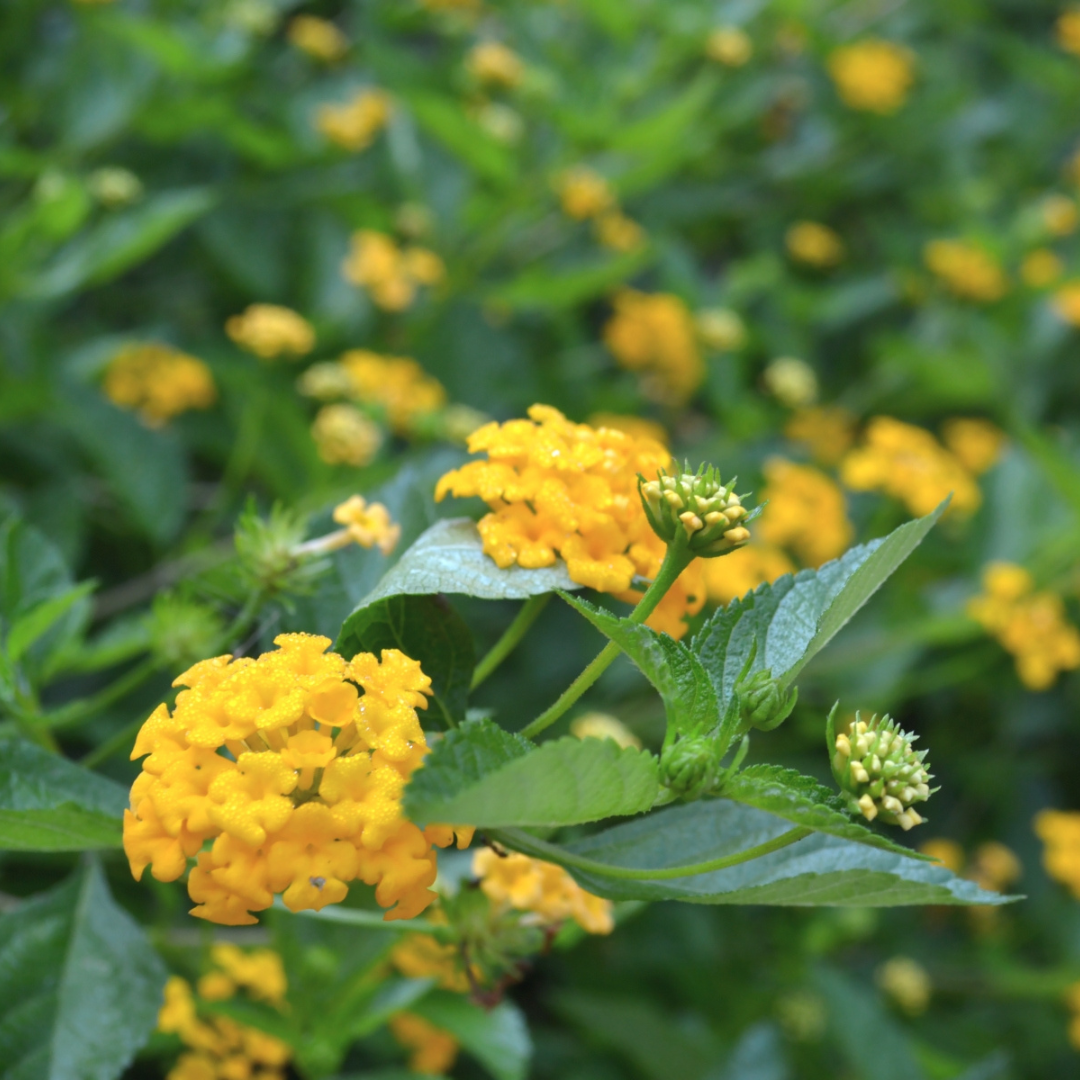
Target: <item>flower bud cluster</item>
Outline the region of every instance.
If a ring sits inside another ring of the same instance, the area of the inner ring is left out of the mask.
[[[668,475],[661,469],[657,479],[648,481],[639,476],[639,490],[649,523],[660,538],[669,544],[681,533],[685,534],[690,550],[700,557],[721,556],[746,544],[750,537],[750,531],[742,524],[748,513],[734,489],[734,481],[724,486],[715,470],[710,467],[693,474],[686,472],[676,476]]]
[[[932,777],[923,762],[928,751],[915,752],[911,745],[918,737],[905,732],[887,715],[862,721],[857,713],[850,732],[833,735],[832,716],[829,728],[832,747],[831,765],[834,777],[841,788],[850,810],[872,820],[879,819],[887,824],[899,825],[906,831],[924,820],[914,808],[915,803],[926,801],[932,792],[928,785]]]
[[[715,740],[703,735],[680,737],[662,751],[660,762],[660,781],[676,795],[689,800],[697,799],[708,792],[716,782],[719,771],[718,747]]]
[[[763,669],[737,684],[736,691],[739,701],[743,729],[756,728],[763,731],[773,730],[789,717],[797,701],[798,693],[795,687],[786,693],[779,680],[773,678],[770,669]]]

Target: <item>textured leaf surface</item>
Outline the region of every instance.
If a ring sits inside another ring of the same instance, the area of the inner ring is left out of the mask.
[[[799,672],[857,612],[919,544],[944,511],[945,502],[930,515],[904,524],[886,537],[851,549],[843,556],[815,570],[803,570],[793,577],[788,574],[770,585],[766,584],[715,614],[694,637],[691,646],[710,675],[722,706],[728,701],[756,639],[758,649],[750,672],[768,668],[789,687]]]
[[[573,590],[581,587],[570,579],[561,561],[551,568],[528,570],[516,566],[502,570],[483,551],[481,538],[474,523],[469,519],[448,519],[437,522],[424,532],[362,602],[365,606],[383,598],[400,594],[425,595],[438,593],[463,594],[486,599],[523,599],[558,589]]]
[[[520,754],[520,744],[529,745],[525,740],[507,734],[490,721],[472,722],[441,739],[406,791],[406,811],[412,820],[424,823],[439,822],[490,827],[570,825],[641,812],[652,807],[658,788],[656,759],[648,753],[618,747],[612,740],[562,738]]]
[[[0,920],[0,1080],[116,1080],[156,1026],[166,972],[140,927],[113,901],[100,870],[93,864],[60,887],[27,902]]]
[[[69,851],[120,846],[122,814],[128,803],[127,792],[118,784],[90,772],[21,738],[0,741],[0,850]]]
[[[670,721],[681,731],[711,730],[719,719],[717,698],[709,676],[702,664],[692,652],[669,636],[624,618],[620,618],[590,603],[565,595],[565,600],[622,649],[649,680],[661,695]]]
[[[421,664],[423,671],[431,678],[433,694],[428,713],[450,727],[464,720],[470,682],[475,662],[475,653],[471,634],[467,625],[442,596],[399,595],[360,605],[344,623],[334,651],[350,657],[359,652],[379,653],[384,649],[398,649]]]
[[[459,995],[445,992],[435,992],[427,996],[409,1010],[454,1035],[465,1050],[479,1061],[496,1080],[525,1080],[532,1053],[532,1044],[524,1017],[512,1002],[505,1000],[491,1010],[485,1010]]]
[[[800,826],[911,857],[925,858],[866,827],[846,813],[841,797],[812,778],[781,766],[762,764],[745,768],[730,779],[723,789],[723,797],[769,812]]]
[[[939,866],[819,832],[767,856],[710,873],[663,881],[624,880],[568,867],[583,887],[611,899],[676,900],[716,904],[757,904],[799,906],[888,906],[922,904],[1002,904],[1011,899],[982,889]],[[743,851],[766,842],[791,829],[790,822],[751,807],[721,799],[667,808],[637,821],[620,824],[567,847],[570,852],[621,868],[662,869],[699,863]],[[550,853],[528,852],[529,840],[517,845],[518,833],[514,844],[527,852],[554,859]]]

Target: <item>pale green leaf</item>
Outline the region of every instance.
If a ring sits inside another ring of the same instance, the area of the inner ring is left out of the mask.
[[[496,1080],[525,1080],[532,1053],[532,1046],[527,1025],[519,1009],[510,1001],[504,1000],[492,1009],[484,1009],[460,995],[437,991],[425,997],[409,1009],[441,1029],[448,1031],[457,1038],[465,1051],[477,1059]]]

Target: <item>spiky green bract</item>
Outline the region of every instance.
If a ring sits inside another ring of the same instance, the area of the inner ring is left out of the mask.
[[[711,466],[701,466],[696,473],[691,473],[687,462],[685,473],[670,476],[661,469],[656,479],[648,480],[639,475],[639,491],[645,512],[652,528],[665,543],[671,544],[679,534],[686,536],[688,549],[700,557],[714,557],[726,554],[745,544],[751,536],[744,523],[749,515],[734,490],[734,479],[726,485],[721,481],[718,470]]]

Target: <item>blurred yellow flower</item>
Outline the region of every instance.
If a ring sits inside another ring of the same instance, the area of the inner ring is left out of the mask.
[[[1080,281],[1071,281],[1062,285],[1054,292],[1051,302],[1051,307],[1059,318],[1073,326],[1080,326]]]
[[[645,232],[640,225],[624,215],[621,211],[613,210],[604,213],[595,220],[595,230],[597,238],[602,245],[612,250],[620,252],[629,252],[639,249],[645,243]]]
[[[514,852],[502,855],[490,848],[476,850],[473,859],[473,872],[480,880],[480,888],[497,907],[510,908],[530,913],[540,925],[556,927],[570,918],[591,934],[609,934],[614,927],[611,902],[583,890],[562,867]]]
[[[555,186],[564,214],[576,220],[583,220],[597,217],[615,207],[616,201],[615,196],[607,180],[593,169],[579,165],[565,171],[556,178]]]
[[[1005,845],[996,841],[987,841],[979,845],[976,849],[966,876],[988,891],[1002,892],[1019,880],[1022,874],[1022,866],[1015,853]]]
[[[312,58],[327,63],[336,62],[345,56],[349,47],[349,41],[342,31],[333,23],[328,20],[311,15],[298,15],[290,21],[287,32],[289,42]]]
[[[956,841],[944,838],[932,838],[920,844],[919,851],[923,854],[927,855],[958,875],[963,868],[965,860],[963,849]]]
[[[662,444],[615,430],[572,423],[550,406],[533,405],[528,418],[488,424],[468,438],[470,453],[486,452],[489,459],[474,461],[441,477],[436,488],[437,502],[447,495],[482,497],[492,510],[478,523],[485,551],[501,568],[516,564],[528,568],[551,566],[561,555],[572,580],[633,603],[641,596],[632,586],[635,577],[654,579],[667,548],[649,525],[637,489],[638,473],[650,478],[671,465],[670,454]],[[680,576],[647,621],[649,625],[678,639],[688,631],[683,617],[699,612],[705,600],[701,565],[714,560],[695,560]]]
[[[354,406],[342,403],[324,405],[315,416],[311,431],[320,458],[328,464],[342,464],[357,467],[364,466],[372,461],[382,442],[382,433],[377,425],[366,415]]]
[[[342,266],[344,276],[352,283],[367,290],[376,304],[385,310],[400,311],[409,307],[414,301],[418,287],[438,284],[445,277],[445,267],[440,258],[428,249],[419,247],[400,248],[391,236],[372,230],[360,230],[352,235],[350,251]]]
[[[966,241],[954,240],[935,240],[926,244],[924,251],[924,261],[928,268],[957,296],[977,302],[993,302],[1002,298],[1008,290],[1008,281],[998,262],[982,248]]]
[[[318,131],[334,144],[352,152],[359,152],[370,146],[378,133],[387,123],[390,113],[390,97],[384,90],[367,88],[356,91],[349,101],[341,105],[329,104],[320,105],[316,113],[315,124]]]
[[[785,574],[794,573],[796,568],[790,558],[778,548],[755,542],[737,550],[722,558],[705,560],[704,567],[706,591],[710,601],[724,605],[755,590],[761,584],[774,582]]]
[[[597,429],[608,428],[623,432],[635,439],[644,439],[651,440],[666,447],[670,444],[670,437],[664,426],[655,421],[634,415],[607,413],[594,413],[588,419],[588,424]]]
[[[831,228],[821,223],[810,221],[799,221],[792,225],[785,234],[785,243],[789,254],[794,260],[819,268],[825,268],[833,266],[840,262],[844,255],[844,245],[839,235]]]
[[[745,65],[750,59],[753,53],[753,46],[750,38],[745,31],[737,27],[725,26],[713,29],[708,36],[705,47],[706,56],[710,59],[726,66],[737,67]]]
[[[311,352],[315,345],[315,331],[308,321],[291,309],[277,305],[257,303],[249,305],[242,314],[230,317],[225,324],[226,333],[237,345],[263,359],[274,359],[286,354],[295,360]]]
[[[500,102],[486,102],[479,106],[474,115],[477,122],[484,131],[492,138],[507,145],[515,145],[524,134],[525,126],[522,116],[512,108]]]
[[[590,738],[609,739],[622,748],[631,748],[640,749],[642,745],[641,740],[617,718],[609,714],[597,712],[588,712],[577,717],[570,725],[571,734],[580,739]]]
[[[800,409],[793,414],[784,428],[784,433],[788,438],[806,445],[814,459],[824,465],[837,465],[854,443],[857,419],[847,410],[837,406],[820,406]]]
[[[173,417],[191,409],[206,409],[216,401],[217,391],[209,368],[201,361],[167,345],[158,343],[135,343],[124,347],[113,356],[104,373],[103,390],[107,397],[120,408],[136,411],[147,426],[160,427]]]
[[[666,293],[648,294],[624,288],[613,299],[614,312],[602,331],[605,343],[620,364],[631,371],[640,372],[647,377],[646,389],[654,398],[678,403],[688,399],[704,379],[704,365],[697,347],[694,323],[688,308],[679,297]]]
[[[852,542],[853,530],[847,518],[844,496],[840,488],[830,477],[813,467],[774,458],[767,462],[764,468],[766,483],[760,497],[765,506],[757,527],[758,535],[765,544],[790,549],[805,566],[818,567],[842,554]]]
[[[1044,198],[1040,207],[1043,223],[1047,231],[1054,236],[1060,237],[1069,235],[1075,232],[1080,221],[1080,215],[1075,200],[1061,194],[1052,194]]]
[[[111,208],[128,205],[141,198],[144,190],[142,182],[137,175],[125,168],[114,166],[104,166],[95,170],[87,176],[86,186],[89,193],[104,206]]]
[[[439,411],[446,404],[447,394],[441,383],[424,371],[416,361],[408,357],[385,356],[366,350],[349,350],[340,358],[340,365],[351,381],[351,396],[361,403],[378,407],[385,411],[388,424],[396,434],[413,434],[424,419]]]
[[[467,993],[470,988],[469,978],[464,969],[461,951],[450,943],[442,943],[431,934],[409,933],[396,943],[390,953],[390,960],[396,970],[408,978],[434,978],[440,988],[459,993]],[[430,921],[437,921],[435,917],[442,914],[437,907]]]
[[[332,517],[335,523],[345,526],[351,541],[367,549],[377,545],[385,556],[394,550],[401,534],[401,526],[393,522],[387,509],[382,503],[368,503],[361,495],[357,494],[335,507]]]
[[[1043,864],[1048,875],[1068,887],[1076,898],[1080,901],[1080,812],[1065,812],[1053,810],[1044,810],[1037,815],[1034,822],[1035,832],[1044,843]]]
[[[1068,1029],[1068,1038],[1074,1049],[1080,1051],[1080,981],[1071,985],[1064,994],[1066,1004],[1072,1014]]]
[[[948,495],[953,495],[948,512],[962,516],[973,512],[981,505],[982,496],[977,483],[958,458],[939,443],[930,432],[889,417],[879,416],[869,421],[860,444],[846,455],[841,464],[841,480],[849,489],[861,491],[881,491],[902,501],[912,513],[922,516],[929,513]]]
[[[426,1075],[443,1075],[454,1065],[459,1049],[459,1043],[451,1033],[439,1028],[420,1016],[410,1012],[399,1012],[389,1020],[389,1028],[397,1042],[410,1051],[408,1066],[410,1071]]]
[[[897,955],[880,966],[875,973],[876,982],[883,992],[896,1003],[901,1010],[911,1016],[918,1016],[925,1012],[930,1002],[932,987],[929,975],[924,967],[912,958]]]
[[[998,562],[989,564],[983,575],[983,593],[968,602],[967,613],[982,625],[1014,657],[1018,675],[1025,686],[1034,691],[1050,689],[1061,671],[1080,669],[1080,632],[1066,620],[1064,605],[1060,596],[1049,591],[1036,592],[1033,579],[1024,568],[1010,563]]]
[[[1062,13],[1058,18],[1055,25],[1055,32],[1057,41],[1061,48],[1076,55],[1080,55],[1080,10],[1072,9]]]
[[[834,50],[828,60],[828,70],[844,103],[855,109],[890,115],[903,106],[914,79],[914,55],[909,49],[881,39],[869,38]]]
[[[467,57],[466,66],[470,74],[480,83],[512,89],[521,83],[524,73],[524,65],[520,57],[512,50],[502,43],[495,41],[485,41],[474,46]]]
[[[1052,284],[1060,278],[1064,272],[1064,265],[1061,259],[1049,248],[1038,248],[1026,254],[1022,261],[1020,269],[1020,275],[1024,283],[1032,288],[1042,288]]]
[[[1000,458],[1007,441],[1005,434],[1000,428],[985,419],[973,418],[951,418],[942,424],[942,437],[947,448],[952,452],[965,468],[975,475],[981,475],[994,466]]]
[[[781,357],[770,362],[762,375],[766,387],[774,397],[784,405],[792,408],[808,406],[818,397],[818,382],[814,370],[802,359],[791,357]]]
[[[699,342],[708,349],[719,351],[728,351],[740,349],[745,343],[747,335],[744,323],[735,311],[725,308],[707,308],[699,311],[694,315],[694,326]]]

